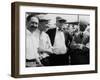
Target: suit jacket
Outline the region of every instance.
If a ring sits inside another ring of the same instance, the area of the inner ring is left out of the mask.
[[[52,46],[53,46],[55,38],[56,30],[56,28],[52,28],[54,29],[50,29],[46,32],[49,36],[51,41]],[[69,32],[63,31],[64,32],[65,40],[65,44],[68,49],[72,40],[72,36],[68,33]]]
[[[77,33],[76,33],[73,39],[71,46],[71,48],[76,49],[81,47],[77,44],[81,44],[86,45],[89,43],[89,35],[88,35],[84,33],[82,37],[81,38],[81,33],[79,32]]]
[[[49,35],[52,46],[54,43],[56,31],[56,28],[52,28],[54,29],[49,29],[46,33]]]

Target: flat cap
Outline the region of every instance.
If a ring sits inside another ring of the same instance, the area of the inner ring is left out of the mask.
[[[56,20],[60,21],[59,20],[65,21],[67,20],[61,17],[57,16],[56,19]]]
[[[38,15],[40,21],[49,21],[51,19],[46,15]]]

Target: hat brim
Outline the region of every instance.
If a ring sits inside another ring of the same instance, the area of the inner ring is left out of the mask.
[[[38,21],[50,21],[50,19],[41,19]]]
[[[67,23],[66,20],[62,19],[60,20],[57,21],[64,23]]]

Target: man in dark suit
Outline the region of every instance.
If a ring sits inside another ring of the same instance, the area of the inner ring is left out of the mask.
[[[71,47],[70,55],[71,57],[71,64],[74,65],[85,64],[89,64],[89,47],[86,46],[89,44],[89,36],[85,31],[85,30],[87,26],[88,25],[80,23],[79,27],[79,31],[74,35],[70,48]]]
[[[47,31],[48,36],[49,35],[51,42],[53,49],[52,47],[53,52],[54,53],[50,55],[50,59],[51,65],[56,65],[54,66],[59,65],[65,65],[69,64],[69,58],[67,54],[68,50],[69,42],[70,44],[70,39],[71,39],[68,33],[68,32],[63,31],[63,26],[66,22],[66,20],[60,17],[56,17],[56,28],[50,29]]]

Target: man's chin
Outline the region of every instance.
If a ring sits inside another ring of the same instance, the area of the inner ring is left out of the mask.
[[[32,28],[33,32],[34,31],[38,28]]]

